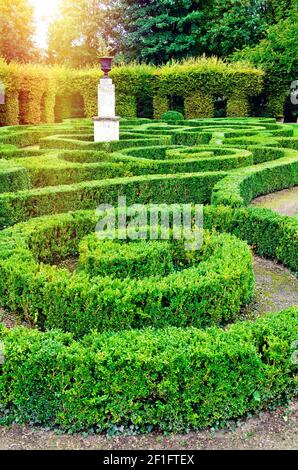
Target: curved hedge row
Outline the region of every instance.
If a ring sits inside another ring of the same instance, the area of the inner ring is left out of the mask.
[[[14,166],[9,165],[5,162],[0,162],[0,193],[10,192],[13,191],[18,191],[24,189],[28,189],[30,186],[30,179],[28,170],[25,168]]]
[[[0,194],[0,226],[4,227],[27,219],[31,217],[70,210],[88,209],[99,203],[115,203],[119,191],[132,202],[138,197],[139,202],[145,203],[149,201],[171,203],[179,199],[181,203],[209,203],[212,195],[214,203],[224,203],[224,197],[228,198],[233,184],[238,192],[242,181],[250,180],[246,175],[263,174],[265,167],[273,174],[277,173],[277,179],[284,173],[284,185],[295,184],[295,151],[263,147],[262,149],[245,145],[249,150],[232,148],[230,144],[236,135],[247,133],[246,139],[261,137],[266,145],[274,138],[278,146],[279,135],[284,132],[283,127],[275,124],[269,119],[262,120],[252,119],[247,122],[223,119],[206,121],[185,121],[179,126],[174,126],[142,120],[124,122],[120,141],[109,144],[96,144],[84,139],[89,138],[90,123],[77,121],[72,124],[66,122],[61,128],[62,135],[69,136],[75,135],[77,139],[58,136],[59,126],[47,126],[33,130],[29,127],[21,132],[21,145],[28,145],[28,140],[35,144],[40,142],[43,148],[45,141],[47,149],[40,150],[40,155],[36,156],[34,149],[24,149],[21,157],[15,149],[8,148],[7,153],[11,165],[24,166],[24,174],[29,173],[31,187],[36,188],[20,193]],[[0,133],[0,142],[20,145],[20,132],[14,129]],[[274,178],[268,179],[265,174],[265,180],[260,180],[259,187],[267,192],[278,187]],[[63,151],[59,148],[69,141],[75,150]],[[207,135],[210,145],[198,145],[197,141],[204,140]],[[265,162],[263,167],[251,167],[252,163]],[[247,166],[228,175],[226,171]],[[232,195],[239,200],[238,205],[242,203],[242,196]],[[185,144],[195,143],[195,147],[190,149]],[[25,188],[30,185],[24,183],[20,188]],[[221,196],[221,184],[223,184],[223,196]],[[283,157],[288,154],[288,163]],[[278,162],[267,162],[278,158]],[[288,180],[293,172],[292,182]],[[217,146],[223,141],[225,146]],[[1,152],[5,159],[5,150]]]
[[[233,209],[227,206],[209,206],[205,208],[204,217],[204,226],[207,228],[213,228],[219,231],[231,233],[237,237],[246,241],[253,247],[258,255],[281,262],[283,265],[291,269],[294,273],[298,273],[298,218],[282,216],[268,209],[263,209],[255,207],[239,208]]]
[[[254,281],[251,255],[247,246],[242,242],[228,235],[205,236],[202,250],[197,250],[189,260],[182,243],[156,241],[152,243],[157,257],[158,250],[168,254],[167,273],[147,271],[147,276],[134,279],[123,275],[125,261],[121,261],[121,243],[115,254],[114,267],[110,264],[103,266],[102,255],[96,264],[90,254],[85,253],[89,260],[89,268],[85,268],[81,256],[80,269],[74,273],[39,263],[45,261],[53,263],[78,253],[80,237],[95,229],[94,212],[79,212],[36,219],[0,232],[0,296],[2,305],[18,312],[32,321],[48,328],[60,328],[80,336],[94,329],[101,331],[107,329],[114,330],[132,327],[137,328],[151,325],[156,327],[175,326],[205,326],[212,323],[223,323],[236,318],[242,304],[247,303],[252,296]],[[132,256],[136,248],[130,246],[141,242],[130,242],[124,251]],[[98,241],[95,250],[103,250],[102,242]],[[115,275],[116,263],[123,274]],[[109,258],[114,253],[109,249]],[[143,258],[140,263],[145,267]],[[160,262],[165,263],[162,256]]]
[[[95,208],[100,204],[117,204],[119,194],[127,197],[127,204],[133,204],[137,199],[139,203],[147,204],[147,202],[172,204],[178,200],[182,203],[193,203],[198,204],[210,202],[212,190],[216,182],[225,177],[225,172],[206,172],[204,173],[187,173],[168,175],[148,175],[135,177],[115,178],[108,180],[91,181],[67,185],[55,186],[28,190],[15,193],[6,193],[0,194],[0,229],[19,222],[27,220],[32,217],[37,217],[41,215],[51,214],[73,210]]]
[[[140,176],[150,174],[160,174],[193,173],[209,171],[224,171],[235,168],[251,165],[254,161],[251,152],[245,150],[221,149],[214,147],[197,147],[185,158],[177,158],[170,152],[176,146],[142,147],[128,151],[117,152],[110,154],[104,151],[92,151],[60,152],[55,153],[51,152],[24,160],[24,154],[20,156],[15,152],[8,151],[10,163],[2,166],[0,161],[0,192],[10,192],[17,190],[49,186],[54,186],[77,183],[85,181],[106,179],[130,176]],[[23,172],[31,183],[22,183],[18,180],[19,172]],[[9,181],[7,174],[9,170],[11,177]],[[12,186],[8,185],[13,183],[13,178],[17,179]],[[24,167],[15,169],[15,165]],[[35,154],[29,153],[30,158]]]

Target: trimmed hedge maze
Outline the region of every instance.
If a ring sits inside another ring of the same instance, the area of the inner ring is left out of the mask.
[[[292,347],[298,336],[298,306],[278,313],[265,315],[253,322],[243,318],[242,307],[250,302],[255,291],[251,245],[257,254],[280,262],[298,274],[298,220],[248,205],[257,196],[298,185],[298,139],[292,136],[292,130],[267,118],[190,120],[172,123],[142,119],[122,120],[120,142],[100,144],[93,142],[92,125],[89,120],[69,120],[60,125],[5,127],[0,129],[0,306],[28,323],[28,327],[0,328],[0,337],[4,344],[4,363],[0,367],[0,422],[20,421],[58,427],[72,431],[116,432],[124,427],[137,432],[147,432],[155,428],[167,431],[179,431],[222,423],[297,394],[297,367],[292,360]],[[173,208],[186,204],[204,204],[204,226],[201,249],[190,251],[185,248],[185,240],[100,240],[94,233],[99,217],[95,210],[100,203],[117,206],[119,196],[125,196],[128,204],[169,204]]]

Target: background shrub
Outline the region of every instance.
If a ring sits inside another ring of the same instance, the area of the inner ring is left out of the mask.
[[[184,118],[183,114],[176,111],[167,111],[166,113],[162,114],[161,119],[161,120],[166,121],[172,123],[178,123],[184,120]]]

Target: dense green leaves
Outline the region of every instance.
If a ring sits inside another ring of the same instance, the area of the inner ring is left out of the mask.
[[[298,273],[298,218],[284,217],[269,210],[252,207],[246,208],[238,208],[232,209],[228,206],[210,206],[205,209],[205,227],[212,227],[219,231],[229,232],[246,241],[255,248],[257,254],[264,257],[277,260],[286,266],[290,268],[293,272]]]
[[[107,16],[107,8],[109,8],[109,2],[104,0],[63,0],[60,5],[59,18],[50,25],[49,31],[48,60],[52,63],[66,64],[75,67],[98,64],[100,57],[107,54],[107,48],[104,35],[105,27],[108,21]]]
[[[33,8],[28,0],[1,0],[0,7],[0,29],[1,33],[0,38],[0,58],[3,57],[9,62],[15,61],[25,63],[37,58],[37,52],[33,44],[34,23],[33,22]]]
[[[160,241],[150,242],[132,241],[128,243],[98,241],[95,236],[85,239],[79,247],[80,239],[91,231],[95,224],[95,216],[89,212],[81,212],[34,220],[0,233],[0,304],[17,310],[38,325],[70,331],[79,337],[94,329],[100,331],[142,327],[151,325],[156,327],[175,326],[201,326],[224,323],[238,317],[241,305],[249,301],[252,295],[254,283],[251,254],[245,243],[228,235],[206,235],[202,249],[189,254],[181,241]],[[78,271],[71,275],[68,271],[41,264],[37,261],[46,261],[52,264],[79,253],[80,257]],[[11,242],[11,252],[7,248],[7,239]]]
[[[179,97],[181,108],[185,108],[186,118],[213,117],[214,100],[221,96],[226,96],[228,100],[228,114],[239,117],[247,115],[248,98],[259,94],[263,87],[264,73],[256,68],[239,63],[229,64],[214,58],[201,58],[180,63],[159,67],[135,64],[115,67],[110,74],[116,89],[116,113],[123,118],[134,118],[146,112],[148,117],[160,118],[162,114],[177,106],[173,97]],[[95,116],[98,110],[97,95],[98,82],[102,74],[99,68],[76,70],[60,67],[51,68],[47,67],[8,65],[0,61],[0,78],[7,90],[5,106],[0,106],[0,124],[5,125],[51,123],[72,117],[74,112],[89,119]],[[229,99],[233,104],[233,112],[229,113]]]
[[[184,118],[183,114],[176,111],[169,111],[161,115],[161,120],[175,124],[176,122],[178,123],[184,120]]]
[[[281,216],[269,210],[244,207],[256,195],[297,184],[297,139],[291,136],[293,130],[277,124],[274,119],[226,119],[184,120],[177,125],[161,121],[131,119],[122,121],[120,142],[95,146],[90,137],[90,122],[85,120],[38,128],[3,128],[0,134],[0,181],[5,182],[5,170],[23,165],[35,186],[50,183],[57,185],[0,194],[1,226],[14,225],[0,232],[0,304],[47,331],[0,328],[0,339],[4,341],[4,363],[1,367],[0,382],[1,422],[21,421],[63,428],[72,431],[87,430],[117,432],[121,425],[141,433],[157,428],[168,432],[219,424],[297,393],[296,365],[292,361],[292,347],[297,331],[297,308],[265,316],[253,322],[243,321],[234,325],[225,325],[238,317],[241,306],[250,301],[254,283],[251,253],[247,241],[259,255],[278,260],[294,271],[298,271],[298,219]],[[189,252],[182,242],[100,241],[92,234],[99,217],[94,210],[99,202],[117,205],[119,193],[127,196],[127,204],[210,202],[211,196],[216,205],[204,207],[205,240],[200,250]],[[89,175],[90,168],[99,180],[60,185]],[[16,147],[42,142],[43,150]]]
[[[71,335],[54,332],[41,333],[33,330],[18,328],[11,331],[2,330],[1,337],[5,345],[5,364],[1,366],[0,387],[0,401],[4,422],[15,419],[40,425],[59,426],[66,430],[77,431],[86,430],[116,432],[122,426],[138,432],[145,432],[155,428],[167,431],[180,431],[220,424],[249,412],[260,410],[264,405],[295,393],[297,385],[297,367],[292,360],[292,345],[296,338],[298,323],[298,311],[296,307],[279,313],[267,315],[253,322],[241,322],[225,330],[214,328],[204,331],[192,328],[183,329],[169,328],[162,330],[125,331],[120,333],[92,334],[78,342],[74,341]]]
[[[251,200],[259,195],[265,194],[286,188],[292,187],[298,184],[298,165],[297,152],[289,150],[284,152],[284,158],[268,163],[263,163],[254,167],[250,167],[235,171],[215,185],[212,196],[212,203],[218,205],[227,205],[235,207],[239,207],[248,204]],[[275,149],[271,148],[272,159],[274,160]],[[279,151],[277,151],[275,158],[279,157]]]
[[[248,46],[253,46],[266,36],[267,26],[281,19],[288,9],[289,0],[280,3],[263,0],[210,0],[206,1],[196,0],[182,0],[178,1],[166,0],[159,1],[155,0],[123,0],[115,3],[112,18],[115,24],[121,25],[125,32],[117,44],[124,57],[133,58],[159,64],[172,59],[181,59],[187,57],[194,57],[204,54],[226,57],[236,50]]]

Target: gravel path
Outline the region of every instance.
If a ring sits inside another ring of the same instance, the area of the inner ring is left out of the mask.
[[[288,408],[280,407],[272,412],[264,412],[251,418],[231,424],[229,429],[215,431],[211,429],[198,432],[193,432],[183,435],[176,435],[164,436],[156,434],[137,436],[124,436],[113,438],[92,435],[85,437],[81,435],[58,435],[54,432],[40,429],[15,425],[10,429],[0,427],[0,450],[61,450],[169,450],[201,450],[230,449],[289,450],[298,449],[298,400],[294,400]]]
[[[256,198],[252,203],[253,205],[270,209],[283,215],[294,216],[298,215],[298,186],[293,188],[280,191],[263,196]]]

